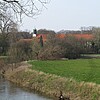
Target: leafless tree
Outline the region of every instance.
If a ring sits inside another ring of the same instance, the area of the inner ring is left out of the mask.
[[[10,12],[12,12],[13,16],[15,16],[18,20],[20,18],[21,19],[23,14],[28,16],[31,17],[32,17],[40,13],[45,6],[46,9],[46,6],[45,5],[51,1],[49,0],[0,0],[0,11],[2,14],[2,8],[3,6],[7,7],[7,11]]]
[[[5,33],[11,32],[16,30],[17,32],[17,24],[7,16],[2,16],[1,14],[0,19],[0,33],[4,34]]]
[[[100,53],[100,27],[94,27],[93,26],[92,31],[94,38],[94,40],[92,45],[96,53]]]
[[[12,31],[10,30],[14,30],[14,28],[17,29],[17,25],[14,21],[11,13],[9,12],[7,12],[7,10],[8,8],[4,6],[2,6],[2,8],[0,10],[2,10],[2,12],[0,12],[0,33],[7,33]]]
[[[10,44],[9,40],[11,40],[11,36],[9,39],[9,33],[15,33],[13,32],[18,31],[17,28],[17,24],[13,21],[13,17],[12,17],[11,13],[7,12],[7,7],[6,6],[2,6],[2,8],[0,8],[1,11],[2,9],[2,13],[0,10],[0,47],[1,49],[0,50],[2,54],[6,54],[9,47],[9,42]]]

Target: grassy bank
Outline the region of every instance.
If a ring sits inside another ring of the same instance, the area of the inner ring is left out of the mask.
[[[32,70],[31,67],[29,68],[24,67],[28,65],[23,65],[25,66],[22,66],[18,68],[13,70],[13,71],[11,70],[7,72],[6,71],[6,75],[7,79],[8,79],[13,82],[18,84],[23,87],[26,87],[30,89],[38,91],[42,93],[50,96],[56,98],[53,100],[58,100],[59,94],[60,96],[60,91],[62,91],[64,96],[70,96],[70,99],[73,100],[100,100],[100,85],[99,85],[92,83],[78,82],[73,79],[59,76],[53,74],[45,73],[40,71]]]
[[[93,82],[99,84],[100,84],[100,59],[80,59],[78,60],[74,60],[58,61],[31,61],[28,63],[32,64],[32,69],[35,70],[43,71],[43,72],[57,75],[62,77],[71,78],[72,78],[80,82],[82,81],[89,82]]]

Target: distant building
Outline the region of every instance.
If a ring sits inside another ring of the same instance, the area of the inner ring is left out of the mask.
[[[37,36],[37,30],[35,28],[32,33],[32,36],[35,37]]]

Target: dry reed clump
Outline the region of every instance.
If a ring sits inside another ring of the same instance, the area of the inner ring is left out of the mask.
[[[42,72],[29,69],[24,69],[26,70],[23,70],[16,72],[9,76],[9,80],[10,80],[15,83],[17,83],[24,87],[28,87],[29,88],[40,92],[53,97],[58,98],[60,94],[60,91],[62,91],[64,96],[66,97],[69,96],[71,100],[99,100],[100,98],[100,85],[97,85],[93,83],[89,83],[81,82],[82,83],[77,82],[73,79],[69,79],[62,77],[46,73]]]

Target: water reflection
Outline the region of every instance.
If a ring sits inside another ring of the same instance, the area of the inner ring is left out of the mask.
[[[16,86],[12,84],[6,80],[4,78],[0,77],[0,100],[49,100],[51,99],[44,98],[44,97],[37,94],[33,93],[23,90],[20,88],[19,88]]]

